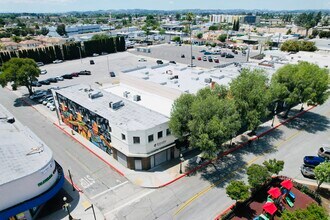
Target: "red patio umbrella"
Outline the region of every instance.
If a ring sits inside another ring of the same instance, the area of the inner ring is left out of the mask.
[[[268,190],[268,194],[272,196],[272,197],[276,199],[277,198],[281,195],[281,192],[279,188],[277,187],[272,187],[272,188]]]
[[[282,186],[288,190],[292,190],[291,189],[293,186],[293,184],[291,180],[289,179],[287,179],[281,182],[281,186]]]
[[[263,206],[263,210],[268,213],[272,215],[277,211],[277,208],[274,203],[270,202],[266,202]]]

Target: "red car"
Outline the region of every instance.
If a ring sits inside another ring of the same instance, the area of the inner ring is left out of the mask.
[[[201,60],[202,60],[202,56],[201,58],[200,56],[196,59]]]
[[[78,77],[79,76],[79,72],[74,72],[70,74],[74,77]]]

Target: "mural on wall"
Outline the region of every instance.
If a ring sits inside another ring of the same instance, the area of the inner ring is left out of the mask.
[[[71,128],[78,133],[98,147],[109,154],[111,153],[111,140],[110,129],[108,120],[92,112],[69,99],[68,99],[60,94],[56,93],[57,98],[59,105],[59,113],[62,121]]]

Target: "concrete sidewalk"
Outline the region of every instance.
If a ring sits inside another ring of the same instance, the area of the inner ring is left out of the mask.
[[[157,188],[165,186],[197,170],[210,164],[213,161],[207,161],[199,165],[196,163],[197,155],[189,155],[189,153],[184,155],[186,159],[182,164],[183,174],[180,174],[180,160],[177,159],[156,167],[149,171],[137,171],[131,170],[125,167],[112,157],[97,147],[74,131],[63,123],[59,121],[56,115],[56,112],[52,112],[44,106],[39,104],[34,104],[29,98],[23,98],[23,101],[29,104],[47,118],[62,131],[79,143],[117,172],[123,176],[124,176],[133,183],[142,187],[153,188]],[[300,111],[300,105],[293,108],[290,112],[288,119],[283,119],[277,116],[272,120],[267,121],[259,126],[254,136],[248,136],[246,132],[233,138],[232,140],[223,145],[232,146],[225,151],[219,152],[219,156],[216,160],[255,141],[280,126],[310,110],[315,107],[310,107],[304,111]],[[22,95],[19,92],[15,91],[13,92],[17,92],[19,97]],[[235,143],[235,145],[231,145],[231,143]]]

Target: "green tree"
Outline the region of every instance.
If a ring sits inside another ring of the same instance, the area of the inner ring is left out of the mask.
[[[234,101],[227,98],[223,99],[218,96],[218,92],[209,88],[206,88],[199,91],[195,100],[192,105],[191,110],[192,120],[189,121],[188,125],[191,132],[189,139],[192,146],[198,147],[202,151],[205,158],[212,159],[216,157],[223,144],[231,138],[232,134],[237,132],[240,127],[239,115],[236,109]]]
[[[263,119],[269,114],[267,107],[269,106],[271,99],[268,87],[268,79],[263,70],[255,70],[243,69],[238,77],[233,80],[230,84],[230,91],[233,96],[243,124],[247,126],[250,131],[254,132]]]
[[[195,98],[195,96],[190,94],[184,94],[174,101],[171,112],[171,115],[169,123],[169,127],[171,131],[171,133],[175,136],[180,140],[184,140],[187,135],[190,134],[190,129],[189,131],[188,123],[192,118],[191,112],[190,114],[192,104]]]
[[[203,32],[202,34],[201,32],[197,34],[197,38],[200,39],[203,37]]]
[[[92,36],[91,40],[107,40],[111,38],[107,35],[105,34],[104,34],[96,34]]]
[[[293,106],[297,104],[302,103],[310,102],[316,104],[322,104],[326,101],[329,96],[329,72],[326,68],[321,68],[317,65],[306,62],[301,62],[297,64],[288,64],[277,70],[275,74],[272,76],[271,85],[271,93],[273,97],[272,100],[277,100],[285,102],[287,106],[287,111],[284,117],[286,117]]]
[[[311,203],[306,209],[298,209],[294,211],[290,210],[286,210],[282,213],[281,218],[283,220],[317,220],[328,220],[330,217],[326,210],[321,206],[320,206],[315,203]]]
[[[22,38],[18,36],[12,36],[11,38],[14,42],[18,43],[22,41]]]
[[[328,161],[326,162],[324,162],[317,166],[316,166],[314,170],[315,176],[316,179],[318,184],[317,189],[319,189],[322,183],[327,182],[325,183],[330,183],[330,162]]]
[[[177,22],[178,21],[181,19],[181,14],[180,13],[176,13],[175,17]]]
[[[243,201],[249,198],[250,196],[249,186],[247,185],[242,181],[236,181],[234,180],[233,182],[232,180],[226,188],[226,193],[229,197],[237,202],[238,201]]]
[[[218,36],[218,40],[222,42],[225,42],[227,38],[227,34],[222,34]]]
[[[280,171],[282,171],[284,167],[284,161],[273,159],[269,159],[268,161],[264,161],[263,164],[271,174],[276,174],[278,175]]]
[[[306,29],[306,36],[307,38],[308,34],[309,29],[310,29],[317,25],[320,20],[319,14],[309,13],[302,13],[298,15],[295,20],[295,24]]]
[[[67,34],[66,32],[66,28],[65,24],[59,24],[56,29],[56,32],[61,36],[63,36]]]
[[[45,36],[49,33],[49,29],[48,29],[44,27],[42,27],[41,30],[41,34]]]
[[[36,63],[34,60],[26,58],[13,58],[3,64],[2,70],[2,74],[0,74],[0,86],[5,87],[9,82],[13,83],[13,87],[14,89],[20,86],[26,86],[28,90],[30,95],[33,93],[31,83],[36,80],[40,73],[40,69],[38,68]]]
[[[166,33],[165,29],[161,28],[159,30],[159,34],[162,35],[164,35]]]
[[[248,177],[248,181],[251,187],[252,187],[255,189],[257,189],[265,183],[268,178],[270,178],[270,173],[269,173],[267,168],[264,166],[256,164],[252,164],[252,165],[248,167],[247,172]]]
[[[211,25],[209,28],[210,31],[214,31],[219,29],[219,27],[215,25]]]
[[[290,35],[292,32],[291,28],[290,30],[289,28],[288,31],[287,30],[286,35]]]
[[[172,38],[172,41],[176,42],[180,42],[181,40],[182,39],[178,36],[176,36]]]

